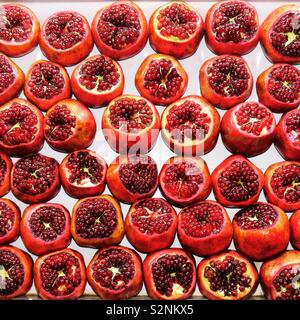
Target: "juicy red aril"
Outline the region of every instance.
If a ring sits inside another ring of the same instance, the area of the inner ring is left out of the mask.
[[[287,117],[286,122],[286,130],[288,134],[292,137],[293,137],[293,142],[297,147],[297,145],[300,146],[300,110],[296,112],[294,112]]]
[[[280,293],[280,297],[277,297],[277,300],[300,300],[300,285],[299,287],[300,281],[300,267],[296,265],[294,266],[296,267],[290,266],[289,266],[280,271],[278,275],[274,278],[273,283],[274,286],[277,292]]]
[[[7,166],[6,161],[1,158],[1,154],[0,157],[0,186],[2,186],[5,181],[4,181],[6,173],[7,173]]]
[[[5,56],[0,54],[0,94],[4,92],[8,87],[12,85],[16,77],[14,73],[14,71],[11,65]],[[0,33],[1,35],[1,30]]]
[[[0,200],[0,238],[3,237],[10,232],[14,224],[15,220],[15,216],[14,212],[10,206],[9,206],[4,202]],[[0,271],[0,276],[1,274],[1,269]]]

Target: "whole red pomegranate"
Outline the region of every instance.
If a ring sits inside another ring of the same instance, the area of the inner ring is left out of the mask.
[[[11,171],[13,165],[11,159],[4,153],[0,152],[0,197],[2,197],[8,193],[10,189]]]
[[[8,199],[2,198],[0,200],[0,245],[8,244],[15,241],[19,236],[20,225],[21,215],[19,207],[12,201]],[[0,283],[2,282],[0,278]],[[0,295],[1,297],[1,292]]]
[[[290,218],[290,224],[291,238],[290,240],[292,245],[296,250],[300,250],[300,210],[298,210],[294,212]]]

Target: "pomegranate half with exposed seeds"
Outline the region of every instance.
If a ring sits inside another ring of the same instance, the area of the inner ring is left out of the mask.
[[[199,96],[191,95],[178,100],[167,107],[162,114],[162,138],[169,148],[176,153],[182,155],[202,155],[207,153],[213,149],[217,142],[220,126],[220,117],[218,111],[206,100]]]
[[[292,211],[300,209],[300,162],[292,161],[283,161],[272,164],[268,167],[265,173],[265,177],[264,188],[265,194],[268,201],[278,206],[285,211]]]
[[[149,38],[150,44],[154,50],[160,53],[168,54],[180,59],[188,57],[195,53],[198,47],[204,32],[204,24],[201,16],[194,8],[187,3],[180,1],[173,1],[159,7],[151,16],[149,23]]]
[[[264,182],[264,175],[262,171],[246,158],[240,155],[233,155],[224,160],[224,161],[215,168],[212,174],[212,184],[216,200],[223,205],[227,207],[242,207],[250,205],[257,201],[262,190]]]
[[[95,119],[91,111],[83,104],[76,100],[70,99],[66,99],[57,103],[48,110],[45,116],[45,125],[44,129],[45,133],[45,137],[49,145],[55,150],[62,152],[71,152],[82,149],[88,148],[93,142],[96,132],[96,124]]]
[[[49,201],[56,196],[60,188],[59,169],[58,163],[55,159],[38,153],[38,154],[31,155],[20,159],[14,164],[11,174],[11,189],[15,197],[26,203],[37,203]]]
[[[0,245],[8,244],[15,241],[19,237],[20,225],[21,215],[19,207],[12,201],[4,198],[0,198]],[[0,284],[1,280],[0,278]],[[1,297],[1,292],[0,295]]]
[[[161,54],[150,54],[143,62],[137,71],[135,78],[135,84],[137,89],[142,96],[149,100],[154,104],[164,105],[168,105],[179,99],[184,93],[186,89],[188,81],[188,75],[179,62],[172,56]]]
[[[214,201],[207,200],[184,208],[180,211],[178,217],[178,237],[182,247],[189,251],[191,253],[200,256],[209,256],[223,251],[227,249],[231,242],[233,233],[232,225],[229,217],[225,209],[221,205]]]
[[[117,200],[115,200],[111,195],[100,195],[102,196],[90,197],[78,200],[73,209],[71,224],[71,229],[72,235],[75,241],[79,246],[95,248],[105,247],[111,245],[119,244],[122,240],[124,235],[124,226],[121,208]]]
[[[230,152],[244,155],[250,157],[255,156],[264,152],[272,145],[276,129],[276,121],[274,116],[268,108],[257,102],[249,102],[247,101],[236,106],[227,111],[224,115],[221,122],[221,134],[224,145]]]
[[[73,11],[61,11],[53,14],[45,20],[40,33],[39,42],[41,49],[46,57],[50,60],[64,66],[70,66],[76,64],[88,56],[93,47],[93,38],[89,24],[85,17],[77,12]]]
[[[300,210],[296,210],[292,215],[290,219],[290,224],[291,238],[290,240],[292,245],[295,249],[300,251]]]
[[[226,251],[224,252],[204,259],[198,264],[197,275],[197,280],[200,292],[207,298],[213,300],[243,300],[252,296],[255,292],[259,283],[259,277],[255,265],[236,251]]]
[[[111,246],[98,250],[87,267],[87,278],[89,283],[97,295],[104,300],[118,300],[129,299],[138,295],[141,290],[143,285],[142,266],[142,262],[140,257],[134,250],[120,246]]]
[[[21,237],[26,248],[32,253],[38,256],[51,252],[64,249],[71,243],[71,236],[70,227],[71,221],[70,214],[66,208],[63,205],[54,203],[40,203],[26,207],[23,213],[20,228]]]
[[[243,55],[248,53],[256,47],[259,39],[259,24],[257,10],[249,3],[242,0],[228,0],[215,3],[209,10],[206,17],[206,43],[209,49],[219,55],[222,54],[232,54]]]
[[[71,249],[63,249],[65,250],[56,251],[40,257],[35,261],[34,268],[34,281],[37,292],[40,297],[45,300],[73,300],[81,297],[84,292],[86,284],[86,270],[83,257],[79,252]]]
[[[201,94],[214,105],[222,109],[228,109],[237,104],[246,101],[251,94],[253,87],[253,76],[247,63],[243,58],[232,55],[221,55],[209,59],[204,62],[200,69],[199,76]]]
[[[24,89],[24,93],[28,100],[35,104],[37,107],[43,111],[47,111],[53,105],[61,100],[66,99],[71,97],[70,81],[69,76],[65,68],[53,62],[45,60],[38,60],[31,65],[27,74]]]
[[[90,150],[78,150],[80,151],[75,151],[65,157],[60,166],[60,176],[63,188],[69,196],[76,198],[81,198],[99,195],[104,191],[106,183],[106,179],[107,165],[104,159],[96,153]]]
[[[11,159],[4,153],[0,152],[0,197],[4,196],[5,195],[9,192],[10,188],[11,170],[13,165]]]
[[[125,225],[126,236],[128,240],[132,245],[135,248],[140,252],[149,253],[168,248],[172,245],[175,237],[177,225],[177,214],[173,207],[166,201],[160,198],[146,198],[148,199],[143,199],[136,202],[131,206],[126,216]]]
[[[257,261],[263,261],[272,257],[284,251],[288,246],[290,235],[289,223],[287,215],[278,207],[268,203],[259,202],[242,209],[235,214],[233,221],[234,241],[236,249],[251,259]]]
[[[157,251],[147,256],[143,263],[143,271],[145,284],[147,292],[150,298],[157,300],[182,300],[190,298],[195,290],[196,282],[196,273],[195,260],[192,255],[179,248],[174,248]]]
[[[260,40],[267,58],[274,63],[294,63],[299,64],[300,62],[300,7],[293,4],[288,4],[280,7],[271,12],[260,26]]]
[[[105,110],[102,117],[102,127],[104,136],[113,150],[117,152],[124,153],[128,151],[131,153],[146,153],[150,151],[156,142],[159,132],[161,123],[159,114],[155,106],[148,100],[142,97],[131,95],[123,95],[111,101]]]

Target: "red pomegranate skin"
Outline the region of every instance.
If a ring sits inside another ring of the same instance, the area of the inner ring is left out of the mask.
[[[10,189],[11,171],[13,164],[11,160],[4,152],[0,152],[0,197],[2,197],[8,193]]]
[[[300,250],[300,210],[298,210],[294,212],[290,218],[290,222],[291,238],[291,243],[295,250]]]

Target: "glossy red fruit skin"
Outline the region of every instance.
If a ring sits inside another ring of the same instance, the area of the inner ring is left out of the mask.
[[[67,209],[63,205],[54,203],[42,203],[38,204],[34,204],[26,207],[22,215],[20,227],[20,231],[22,240],[24,244],[28,251],[35,255],[39,256],[55,251],[64,249],[68,247],[71,242],[71,237],[70,226],[71,220],[70,215]],[[34,235],[32,232],[29,222],[32,215],[35,211],[42,207],[48,207],[53,206],[62,210],[66,219],[66,223],[64,232],[53,241],[44,241]]]
[[[290,219],[290,223],[291,239],[291,243],[295,250],[299,250],[300,252],[300,210],[296,210],[292,215]]]
[[[168,249],[157,251],[147,255],[143,263],[143,269],[144,281],[148,295],[151,299],[156,300],[184,300],[190,298],[193,294],[195,289],[196,283],[196,271],[195,260],[193,256],[189,253],[180,248],[171,248]],[[156,289],[153,281],[152,272],[152,264],[162,256],[167,255],[165,254],[174,255],[178,254],[184,256],[188,258],[189,262],[191,262],[193,266],[193,278],[190,289],[185,293],[179,296],[168,296],[160,294]]]
[[[278,216],[274,224],[268,227],[256,229],[244,229],[239,226],[235,218],[233,220],[233,231],[234,243],[237,250],[242,253],[246,256],[255,261],[264,261],[284,251],[287,247],[289,242],[290,234],[289,223],[288,218],[284,211],[279,208],[279,207],[269,204],[271,206],[275,209],[278,214]],[[262,202],[258,202],[259,205]]]
[[[116,3],[119,4],[125,4],[130,6],[134,8],[138,12],[141,26],[140,34],[136,42],[132,45],[124,49],[120,50],[114,49],[104,43],[100,37],[98,33],[97,28],[98,22],[104,10],[115,4],[107,5],[99,10],[96,14],[92,22],[91,28],[94,40],[96,45],[98,49],[101,53],[110,57],[117,60],[121,60],[129,58],[137,54],[143,49],[146,44],[148,37],[149,29],[148,24],[143,12],[139,6],[135,2],[125,0],[121,0]]]
[[[170,55],[176,57],[177,59],[186,58],[194,54],[198,47],[204,33],[204,23],[202,17],[198,14],[196,10],[187,3],[179,1],[172,1],[157,8],[151,16],[149,22],[149,41],[152,48],[157,52]],[[188,8],[196,13],[198,17],[197,27],[195,33],[189,39],[183,40],[178,40],[172,39],[162,36],[156,28],[157,20],[157,16],[161,13],[159,11],[174,3],[184,4]]]
[[[227,42],[221,42],[217,41],[212,27],[214,16],[215,11],[219,8],[222,3],[238,2],[245,3],[245,1],[241,0],[230,0],[226,1],[216,2],[208,11],[206,16],[205,23],[206,36],[205,38],[207,47],[212,51],[218,55],[227,54],[245,55],[253,50],[256,46],[259,40],[259,34],[258,30],[252,38],[244,43],[234,43],[233,41]],[[247,5],[252,8],[256,11],[256,10],[251,4],[247,2]],[[258,26],[258,16],[256,12],[256,20]]]
[[[10,186],[11,172],[13,164],[11,160],[5,153],[1,152],[0,153],[0,161],[3,160],[5,161],[6,167],[6,172],[5,172],[3,177],[2,178],[2,182],[0,182],[0,197],[2,197],[8,193],[10,189]]]
[[[142,288],[143,284],[142,261],[139,255],[133,250],[129,248],[121,246],[110,246],[98,250],[90,262],[87,268],[87,278],[88,282],[97,295],[103,300],[122,300],[129,299],[138,295]],[[120,290],[116,292],[102,286],[94,279],[92,267],[95,262],[100,254],[110,249],[117,249],[119,248],[129,253],[132,257],[134,261],[135,269],[134,279],[130,281],[129,285],[127,286],[125,290]]]
[[[276,51],[273,47],[271,41],[270,36],[273,26],[281,17],[287,13],[292,12],[300,12],[300,7],[294,4],[288,4],[279,7],[271,12],[263,22],[260,27],[259,32],[259,36],[263,51],[268,59],[273,63],[283,63],[300,64],[300,57],[293,57],[285,56]]]

